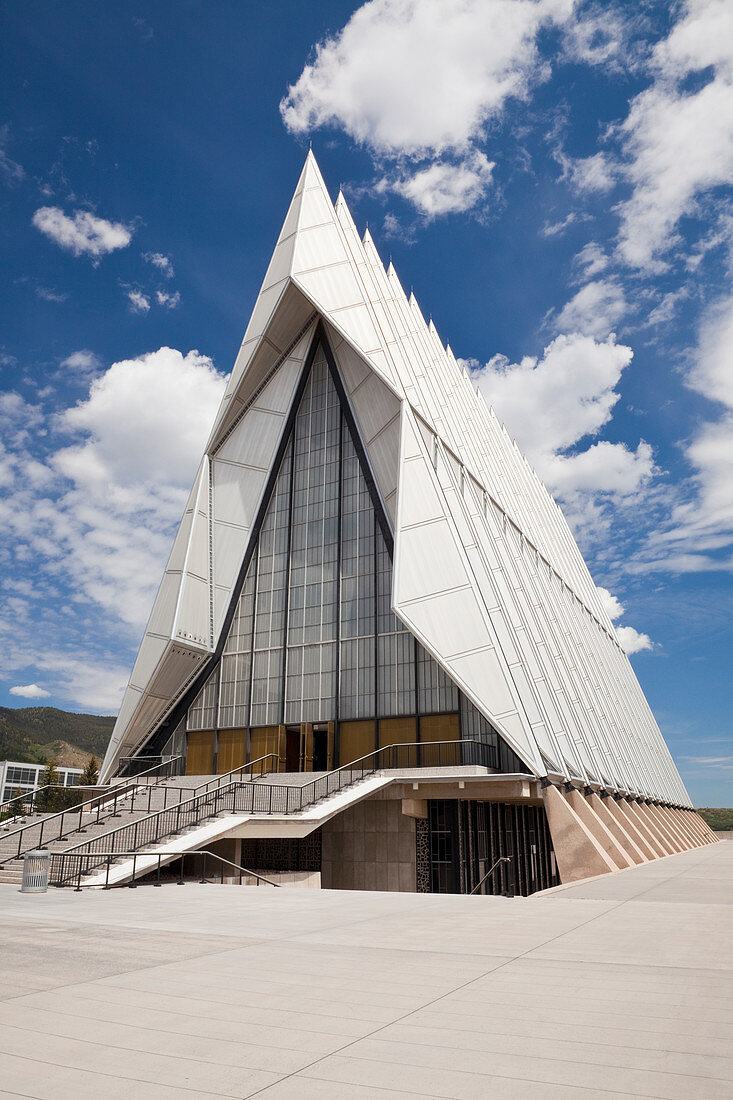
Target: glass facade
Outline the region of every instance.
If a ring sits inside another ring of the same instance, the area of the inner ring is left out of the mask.
[[[220,659],[188,711],[186,725],[188,732],[240,730],[244,738],[255,729],[315,725],[343,726],[344,745],[350,738],[363,754],[384,743],[388,732],[397,741],[418,740],[417,715],[455,715],[456,730],[468,720],[464,734],[491,748],[499,767],[501,738],[460,694],[451,680],[405,628],[391,611],[392,563],[368,481],[322,347],[315,352]],[[393,728],[397,719],[410,718],[413,736]],[[336,751],[341,763],[355,757]]]

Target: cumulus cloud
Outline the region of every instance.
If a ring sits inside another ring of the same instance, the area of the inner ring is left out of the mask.
[[[101,368],[101,362],[94,352],[87,349],[81,349],[72,353],[60,362],[60,367],[63,369],[82,378],[86,379],[98,373]]]
[[[42,207],[35,212],[32,219],[32,224],[60,247],[71,252],[76,256],[87,255],[96,259],[108,253],[128,246],[132,237],[132,229],[124,224],[112,222],[92,214],[88,211],[79,210],[70,218],[59,207]]]
[[[279,105],[283,121],[290,133],[304,134],[323,127],[339,128],[383,161],[399,167],[390,174],[387,189],[397,191],[429,216],[474,208],[485,193],[491,178],[491,164],[476,148],[490,122],[499,117],[510,99],[525,99],[533,85],[549,76],[549,66],[538,58],[537,36],[544,27],[566,21],[573,11],[573,0],[462,0],[460,5],[434,0],[371,0],[361,6],[340,31],[316,45],[314,60],[306,66]],[[408,171],[404,162],[430,161]]]
[[[623,288],[620,282],[615,278],[595,279],[585,284],[561,310],[557,316],[554,327],[560,332],[576,332],[602,339],[614,332],[627,313],[628,308]]]
[[[174,273],[173,265],[169,257],[159,252],[147,252],[142,254],[144,259],[159,270],[164,277],[169,278],[173,277]]]
[[[44,698],[50,697],[51,693],[34,683],[24,686],[14,686],[9,689],[9,694],[31,699]]]
[[[74,437],[64,446],[57,446],[39,466],[53,482],[34,489],[27,476],[27,457],[19,442],[10,471],[9,490],[0,503],[0,524],[6,546],[38,557],[46,577],[59,577],[78,597],[112,613],[116,619],[139,627],[146,619],[174,529],[180,516],[226,382],[206,356],[164,347],[134,359],[119,361],[91,382],[87,398],[53,418],[54,428]]]
[[[632,267],[654,271],[664,267],[664,253],[679,241],[679,223],[684,216],[696,214],[699,197],[720,186],[733,182],[733,6],[726,0],[687,0],[668,37],[656,45],[652,58],[653,84],[633,98],[628,115],[617,131],[625,147],[623,172],[632,185],[632,195],[620,205],[621,223],[619,241],[619,257]]]
[[[59,451],[55,460],[64,472],[91,489],[100,484],[124,491],[127,486],[147,485],[153,492],[157,484],[168,489],[188,490],[223,392],[224,380],[209,358],[194,350],[183,356],[180,351],[163,346],[157,351],[113,364],[103,375],[92,382],[87,398],[62,414],[63,427],[87,436],[83,444]]]
[[[414,156],[462,149],[482,133],[488,119],[500,112],[508,96],[525,96],[532,82],[548,74],[537,58],[536,35],[543,25],[567,14],[572,4],[557,0],[464,0],[458,5],[435,0],[371,0],[356,11],[340,32],[317,45],[313,62],[307,66],[279,105],[285,126],[293,133],[305,133],[324,126],[336,126],[377,153]]]
[[[653,650],[653,643],[647,634],[639,632],[633,627],[622,625],[616,625],[615,630],[618,640],[625,652],[629,655],[645,650]],[[611,620],[615,623],[624,613],[625,609],[617,597],[600,585],[597,589],[604,609]]]
[[[604,153],[600,152],[589,157],[567,162],[568,172],[572,184],[580,193],[602,194],[612,190],[615,185],[615,169],[610,159]]]
[[[381,193],[391,191],[410,201],[429,220],[445,214],[463,212],[473,209],[483,199],[491,184],[494,165],[481,152],[475,152],[457,164],[439,161],[413,172],[405,171],[392,178],[384,178],[376,185],[376,190]]]
[[[170,310],[177,308],[181,300],[180,292],[167,292],[159,290],[156,293],[156,300],[159,305]]]
[[[646,491],[656,472],[651,446],[642,440],[634,450],[625,444],[595,439],[610,421],[619,396],[617,386],[632,357],[631,348],[617,344],[612,336],[603,342],[577,333],[557,337],[544,351],[542,357],[526,357],[515,364],[498,355],[483,367],[469,361],[474,380],[549,488],[558,497],[577,536],[587,545],[599,543],[620,509],[632,509]]]
[[[144,314],[149,312],[150,308],[150,298],[137,288],[126,288],[126,295],[128,299],[130,312],[138,314]]]
[[[634,628],[630,626],[616,626],[615,631],[619,642],[627,655],[631,655],[641,651],[653,649],[653,644],[651,639],[647,634],[639,632]]]
[[[609,420],[619,397],[616,387],[624,370],[633,358],[632,348],[617,344],[613,338],[600,342],[589,336],[576,334],[559,336],[546,347],[541,358],[528,356],[513,364],[498,355],[482,368],[473,362],[474,377],[487,401],[493,406],[521,447],[539,467],[547,456],[566,450],[587,436],[595,436]]]

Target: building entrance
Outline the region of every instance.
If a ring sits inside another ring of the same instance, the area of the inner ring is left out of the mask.
[[[313,733],[313,758],[312,771],[324,771],[328,770],[329,764],[328,755],[328,729],[325,724],[321,726],[314,726]]]
[[[296,727],[287,727],[285,734],[285,771],[289,773],[293,772],[297,772],[301,770],[301,731],[300,726]]]

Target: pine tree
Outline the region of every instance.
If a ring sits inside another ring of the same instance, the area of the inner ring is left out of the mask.
[[[51,757],[39,778],[38,784],[39,790],[34,799],[34,804],[37,811],[42,812],[50,812],[55,808],[56,792],[51,789],[44,790],[41,788],[51,788],[60,785],[60,777],[55,760]]]
[[[79,780],[79,785],[93,786],[97,784],[98,778],[98,763],[96,758],[93,754],[87,763]]]

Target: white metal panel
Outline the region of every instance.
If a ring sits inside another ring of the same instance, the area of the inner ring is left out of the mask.
[[[213,485],[214,515],[216,519],[226,520],[232,524],[247,528],[252,526],[267,478],[267,471],[237,464],[233,464],[215,459],[213,463]],[[273,454],[271,449],[269,457]]]
[[[143,638],[130,679],[130,685],[142,691],[146,688],[169,644],[169,639],[146,633]]]
[[[164,574],[157,594],[147,628],[148,633],[171,637],[179,592],[182,581],[181,574]]]
[[[282,416],[253,406],[231,434],[217,451],[217,458],[252,468],[267,469],[268,457],[280,434],[283,421]]]
[[[212,644],[211,633],[211,623],[210,586],[208,581],[188,573],[183,579],[175,625],[175,639],[188,641],[200,646],[210,648]]]
[[[454,536],[445,519],[441,518],[429,523],[411,527],[402,526],[400,536],[401,571],[399,584],[395,593],[396,600],[401,608],[414,599],[425,599],[449,589],[464,588],[471,592],[471,603],[474,602],[469,576],[456,550]],[[468,629],[467,623],[462,623],[459,629],[466,632],[462,650],[486,644],[486,634],[483,622],[478,619],[475,633]]]
[[[231,525],[226,523],[215,522],[213,528],[213,548],[214,582],[217,588],[230,594],[237,579],[246,548],[249,541],[250,529]],[[214,634],[218,638],[218,630]]]

